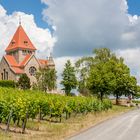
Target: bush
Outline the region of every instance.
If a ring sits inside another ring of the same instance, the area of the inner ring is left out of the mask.
[[[10,80],[0,80],[0,87],[15,88],[16,84],[14,81]]]
[[[30,89],[31,87],[30,82],[30,78],[26,75],[28,74],[22,74],[19,79],[17,84],[19,88],[20,88],[24,90]]]

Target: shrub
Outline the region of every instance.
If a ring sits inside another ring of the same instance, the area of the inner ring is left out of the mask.
[[[16,84],[14,81],[10,80],[0,80],[0,87],[15,88]]]

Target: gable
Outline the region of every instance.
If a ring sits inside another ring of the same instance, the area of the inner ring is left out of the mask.
[[[33,66],[37,69],[39,69],[40,65],[38,61],[34,55],[32,55],[32,56],[25,65],[24,67],[25,71],[31,67],[32,66]]]
[[[10,70],[16,74],[21,74],[25,72],[21,69],[19,67],[14,57],[13,56],[5,55],[2,59],[0,65],[0,69],[2,67],[4,69],[9,69],[10,72]]]
[[[20,25],[14,35],[11,41],[5,51],[7,52],[13,50],[20,48],[23,49],[36,50],[36,49],[33,44],[29,38],[21,25]]]

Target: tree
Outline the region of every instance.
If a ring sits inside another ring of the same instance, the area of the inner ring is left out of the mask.
[[[123,95],[128,96],[136,94],[137,90],[137,82],[136,78],[130,75],[130,70],[127,65],[124,64],[124,60],[122,58],[118,59],[119,58],[115,58],[111,61],[114,61],[114,64],[112,70],[114,74],[115,78],[115,81],[116,85],[114,86],[113,93],[115,97],[116,95],[116,104],[118,104],[118,102],[119,98]]]
[[[104,95],[107,94],[109,94],[112,88],[114,83],[112,80],[114,75],[113,74],[110,70],[110,64],[109,60],[115,55],[113,54],[112,54],[110,50],[106,48],[101,48],[103,49],[95,49],[94,52],[94,57],[84,57],[76,62],[76,66],[78,70],[77,70],[79,74],[78,77],[80,77],[79,83],[83,85],[82,87],[83,89],[87,89],[86,92],[87,90],[90,94],[89,90],[92,91],[90,92],[99,96],[102,101]],[[80,85],[79,87],[81,88]]]
[[[50,91],[56,88],[56,81],[57,77],[56,74],[56,70],[48,67],[49,66],[47,66],[43,68],[39,68],[41,69],[36,73],[37,85],[35,85],[38,89],[44,91],[45,92]]]
[[[77,82],[78,86],[78,90],[80,93],[81,94],[85,96],[86,96],[90,95],[90,91],[87,87],[87,80],[89,73],[90,67],[93,63],[93,57],[84,57],[80,59],[75,63],[77,76],[78,78],[78,84]]]
[[[95,65],[91,66],[90,73],[89,71],[89,76],[87,80],[88,87],[92,92],[94,94],[98,95],[98,96],[101,100],[102,101],[104,96],[107,95],[108,95],[112,92],[113,88],[115,85],[115,78],[113,72],[111,71],[110,66],[111,66],[109,61],[107,62],[101,62],[103,61],[100,62]]]
[[[66,95],[70,95],[71,90],[76,88],[77,86],[77,80],[75,74],[75,70],[73,66],[72,68],[72,65],[70,61],[71,60],[68,60],[65,65],[64,72],[63,70],[62,76],[63,80],[62,78],[61,84],[65,87],[64,88]]]
[[[22,74],[19,79],[18,82],[19,89],[20,88],[24,90],[32,88],[31,87],[30,82],[30,78],[26,75],[28,74]]]
[[[137,87],[137,83],[136,78],[130,75],[130,70],[127,65],[124,64],[123,58],[117,58],[115,54],[112,53],[109,49],[105,48],[101,48],[99,49],[95,49],[93,53],[94,53],[94,56],[92,57],[84,57],[81,59],[77,61],[76,65],[78,69],[80,79],[79,82],[82,82],[85,87],[84,88],[88,89],[92,92],[91,93],[96,95],[102,100],[104,96],[108,95],[113,94],[116,96],[116,102],[118,102],[119,97],[123,95],[127,96],[136,94],[138,88]],[[82,76],[82,80],[81,78]]]

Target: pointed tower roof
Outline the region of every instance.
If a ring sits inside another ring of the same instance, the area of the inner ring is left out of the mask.
[[[15,50],[21,48],[19,49],[23,49],[36,50],[36,49],[27,35],[24,30],[22,26],[20,24],[12,39],[10,43],[6,49],[5,51],[8,52],[12,50]]]

